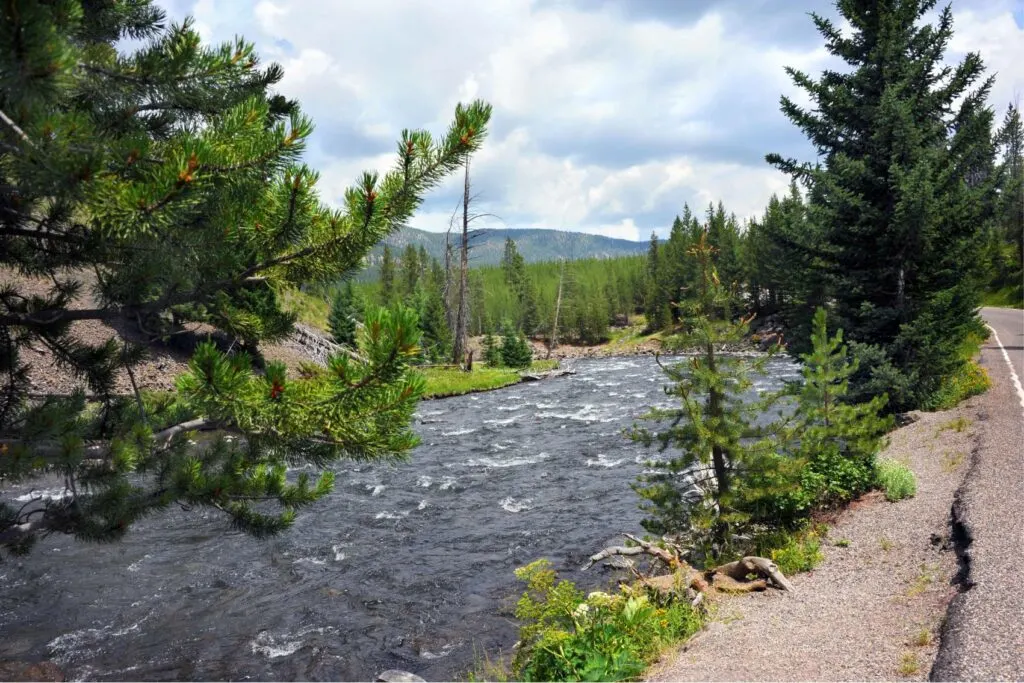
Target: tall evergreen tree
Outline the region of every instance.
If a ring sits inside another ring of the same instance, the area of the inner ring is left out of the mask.
[[[504,273],[506,283],[515,294],[518,303],[519,313],[516,325],[528,336],[536,332],[540,324],[536,288],[527,271],[525,261],[519,252],[515,243],[511,238],[506,238],[501,266]]]
[[[347,280],[343,286],[337,289],[332,300],[328,321],[330,330],[335,342],[348,347],[354,347],[356,342],[357,322],[356,317],[355,298],[351,280]]]
[[[647,256],[647,291],[645,311],[647,318],[647,330],[651,332],[663,329],[670,324],[672,317],[669,306],[669,300],[665,281],[668,270],[662,263],[662,254],[657,234],[652,231]]]
[[[1024,121],[1017,106],[1011,104],[996,137],[1001,163],[999,171],[999,196],[996,209],[995,240],[1000,249],[999,259],[995,265],[996,285],[1015,285],[1018,302],[1024,298]]]
[[[414,297],[418,290],[420,283],[422,270],[419,258],[419,252],[415,245],[408,244],[403,251],[402,257],[400,263],[400,272],[401,292],[404,297]]]
[[[118,384],[143,354],[118,336],[93,346],[76,337],[72,322],[87,320],[111,323],[111,334],[164,334],[183,318],[214,312],[210,320],[260,339],[278,325],[281,312],[273,293],[287,287],[336,281],[355,271],[370,248],[409,219],[428,190],[442,182],[484,138],[491,108],[480,101],[456,107],[455,122],[436,142],[426,131],[403,131],[395,172],[363,174],[346,194],[343,210],[322,206],[315,191],[316,173],[298,162],[312,126],[294,104],[270,92],[283,73],[275,64],[262,70],[252,46],[241,39],[211,48],[202,44],[190,21],[165,29],[163,12],[149,2],[67,2],[14,2],[0,12],[0,268],[51,284],[48,291],[15,279],[0,289],[0,487],[46,473],[61,476],[68,490],[60,500],[0,501],[0,549],[23,553],[40,535],[59,532],[94,541],[116,540],[142,516],[179,502],[223,512],[235,527],[262,536],[290,526],[297,511],[328,493],[334,476],[286,478],[287,465],[303,461],[321,467],[340,458],[402,458],[417,441],[408,424],[424,382],[406,366],[419,341],[412,313],[405,309],[369,315],[358,358],[339,354],[320,375],[292,380],[276,362],[257,375],[244,352],[228,356],[208,344],[199,347],[173,398],[153,400],[137,392],[125,394]],[[73,396],[34,397],[22,349],[45,346],[83,385]],[[94,303],[78,302],[87,273],[96,279]],[[200,447],[189,438],[201,430],[214,437]],[[146,40],[135,49],[127,38]]]
[[[975,328],[978,297],[975,279],[981,231],[992,216],[992,111],[984,104],[992,83],[978,54],[969,54],[955,67],[943,67],[942,58],[953,32],[951,8],[941,10],[937,25],[918,25],[936,0],[897,0],[885,3],[845,0],[836,6],[854,30],[847,38],[831,20],[811,14],[828,50],[851,67],[846,73],[828,71],[818,80],[791,68],[786,71],[811,98],[812,107],[806,109],[784,96],[781,109],[808,137],[820,154],[820,164],[803,163],[771,153],[766,160],[810,186],[809,219],[820,233],[820,244],[802,242],[800,248],[815,258],[826,276],[840,325],[854,342],[878,346],[885,362],[870,371],[866,388],[878,394],[887,388],[897,410],[919,405],[964,363],[957,352],[969,331]]]

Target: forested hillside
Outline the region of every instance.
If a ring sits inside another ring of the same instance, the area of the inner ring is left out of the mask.
[[[516,242],[519,252],[527,263],[565,259],[608,258],[644,252],[645,246],[641,243],[585,233],[557,230],[525,229],[473,229],[470,233],[472,251],[471,262],[473,266],[496,265],[500,262],[504,251],[505,240],[510,238]],[[443,261],[446,248],[446,234],[442,232],[428,232],[406,226],[390,235],[373,249],[368,257],[367,275],[374,275],[379,267],[384,245],[389,245],[395,252],[401,252],[409,245],[424,248],[430,257]],[[457,248],[458,236],[454,230],[448,239],[453,249]]]

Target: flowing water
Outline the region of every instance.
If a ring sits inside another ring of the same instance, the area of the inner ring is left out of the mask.
[[[122,543],[96,546],[54,536],[40,543],[29,557],[0,563],[0,659],[53,660],[73,679],[369,680],[386,668],[406,669],[431,680],[455,678],[469,669],[478,655],[512,647],[518,632],[510,611],[520,590],[512,570],[539,557],[548,557],[562,576],[589,586],[609,581],[600,571],[578,573],[586,558],[625,531],[639,531],[638,501],[629,486],[653,452],[629,441],[620,434],[651,405],[671,406],[661,373],[652,358],[583,360],[568,364],[578,375],[473,395],[421,403],[415,422],[422,441],[408,464],[339,466],[335,493],[301,514],[293,530],[264,542],[227,531],[218,514],[178,510],[141,521]],[[757,388],[766,389],[797,373],[793,364],[777,359]]]

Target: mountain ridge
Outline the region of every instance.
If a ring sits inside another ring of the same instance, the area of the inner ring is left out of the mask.
[[[609,258],[645,253],[648,247],[647,243],[578,232],[539,228],[501,228],[497,229],[477,229],[470,231],[470,266],[495,265],[501,262],[506,237],[511,237],[526,262],[550,261],[562,258],[573,260],[587,258]],[[406,226],[390,235],[375,247],[367,257],[371,268],[380,263],[384,244],[388,244],[398,259],[407,245],[423,246],[429,255],[442,261],[444,257],[446,233],[435,233]],[[456,252],[461,239],[461,233],[452,230],[451,243]]]

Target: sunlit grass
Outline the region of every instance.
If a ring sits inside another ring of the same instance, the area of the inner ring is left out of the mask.
[[[461,395],[474,392],[492,390],[518,383],[521,378],[521,370],[509,368],[495,368],[476,363],[471,373],[455,367],[433,368],[425,368],[420,371],[425,375],[427,385],[423,398],[436,398]],[[558,367],[558,361],[552,360],[535,360],[527,372],[540,372]]]

